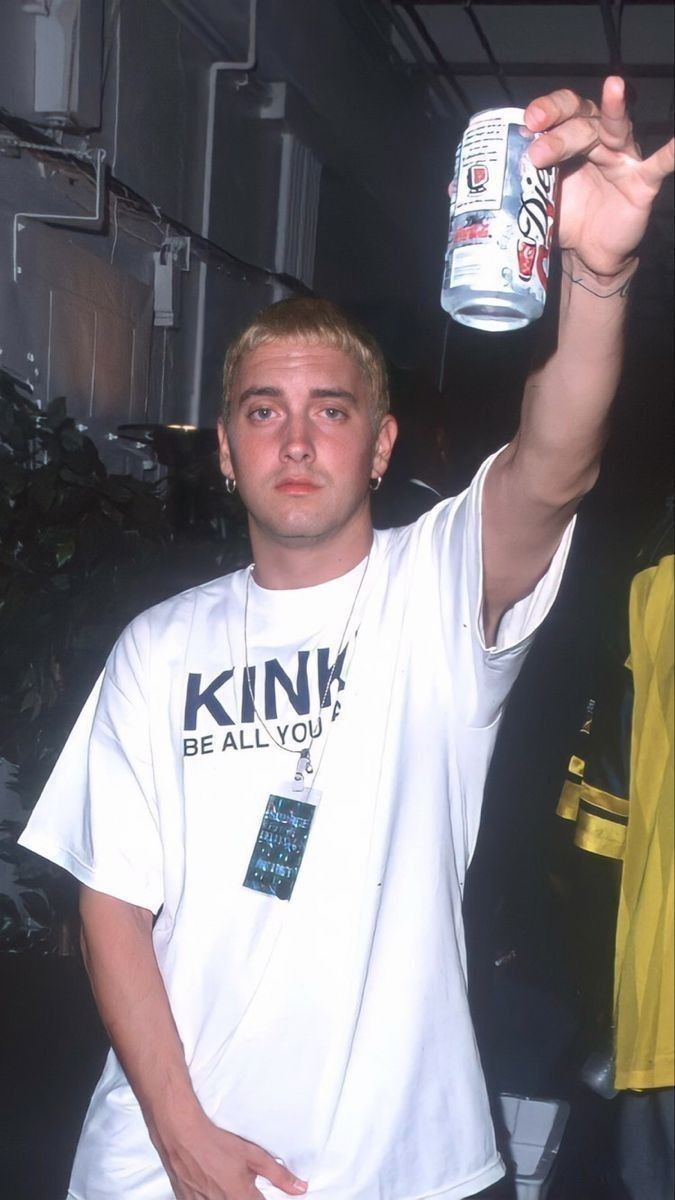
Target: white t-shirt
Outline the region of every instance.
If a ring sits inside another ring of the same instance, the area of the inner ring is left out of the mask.
[[[311,1200],[458,1200],[487,1186],[502,1175],[468,1006],[461,906],[465,874],[475,845],[485,778],[505,698],[522,664],[531,636],[555,597],[572,530],[568,530],[545,578],[502,619],[498,647],[485,649],[480,630],[481,589],[480,498],[486,463],[466,494],[439,505],[408,528],[377,533],[340,661],[325,693],[364,564],[328,583],[299,590],[269,592],[249,580],[248,645],[256,712],[246,690],[243,618],[246,570],[175,596],[135,619],[118,640],[21,840],[93,888],[160,913],[152,936],[197,1097],[213,1122],[260,1145],[308,1182]],[[170,1200],[172,1192],[124,1073],[112,1052],[89,1107],[72,1175],[71,1194],[77,1200]],[[314,785],[320,796],[290,901],[243,886],[269,796],[293,776],[297,757],[274,745],[268,731],[298,752],[313,738]],[[283,1193],[260,1179],[262,1195],[279,1200]]]

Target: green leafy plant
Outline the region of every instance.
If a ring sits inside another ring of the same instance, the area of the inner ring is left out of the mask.
[[[240,565],[248,553],[243,515],[219,487],[214,458],[187,461],[158,484],[107,471],[94,444],[67,415],[65,400],[56,398],[43,412],[22,384],[0,370],[0,754],[12,767],[9,787],[16,792],[26,813],[32,808],[117,635],[133,615],[170,594]],[[0,859],[14,864],[20,907],[8,896],[0,896],[0,949],[55,952],[74,913],[75,889],[65,874],[15,845],[23,821],[0,821]],[[176,509],[175,495],[200,498],[201,510],[187,521]]]

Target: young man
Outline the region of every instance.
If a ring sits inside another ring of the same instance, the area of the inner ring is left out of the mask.
[[[572,513],[596,477],[606,418],[619,373],[626,293],[653,198],[672,164],[672,146],[641,163],[625,113],[621,80],[609,79],[599,109],[569,92],[553,93],[528,107],[526,123],[541,134],[532,157],[541,166],[584,156],[563,181],[560,226],[564,273],[558,349],[527,386],[518,436],[482,468],[464,496],[442,503],[407,529],[372,536],[368,486],[385,472],[395,434],[379,351],[329,305],[286,301],[255,321],[228,353],[220,438],[222,471],[248,507],[254,566],[184,594],[138,617],[122,636],[59,761],[23,842],[72,871],[82,882],[83,947],[96,998],[114,1047],[89,1109],[71,1180],[72,1200],[234,1200],[304,1194],[326,1200],[458,1200],[491,1185],[501,1174],[467,1003],[461,910],[463,880],[475,841],[484,779],[503,704],[534,631],[554,599],[568,546]]]

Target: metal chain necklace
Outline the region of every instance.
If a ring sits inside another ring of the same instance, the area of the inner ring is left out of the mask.
[[[267,734],[275,745],[289,753],[296,754],[296,750],[283,744],[272,732],[256,706],[250,672],[247,627],[250,583],[255,567],[255,562],[249,566],[246,580],[244,614],[244,624],[245,678],[253,711]],[[319,715],[324,706],[336,673],[350,623],[367,573],[370,557],[370,549],[344,626],[335,658],[322,696],[320,700]],[[293,785],[294,790],[303,791],[305,784],[305,776],[315,773],[311,760],[311,750],[315,740],[315,735],[311,734],[309,743],[299,751]],[[311,732],[311,720],[307,724]]]

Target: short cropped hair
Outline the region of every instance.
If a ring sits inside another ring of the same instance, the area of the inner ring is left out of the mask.
[[[225,357],[223,380],[223,419],[226,425],[231,415],[232,390],[237,372],[244,356],[262,345],[276,340],[298,338],[342,351],[351,357],[361,371],[371,392],[374,424],[378,426],[381,419],[389,411],[390,403],[387,370],[383,354],[374,338],[360,325],[330,301],[312,297],[294,297],[279,301],[260,312],[244,329],[230,346]]]

